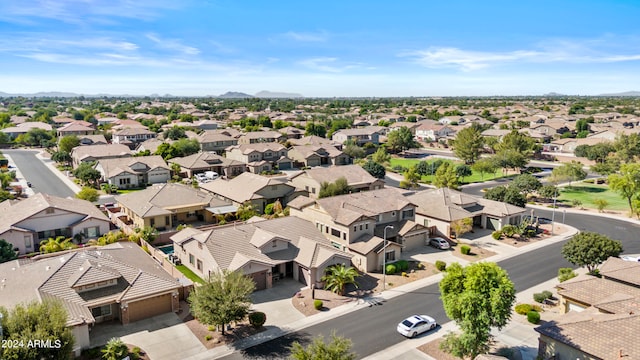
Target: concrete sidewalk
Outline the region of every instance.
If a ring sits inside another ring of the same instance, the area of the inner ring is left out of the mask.
[[[287,298],[287,303],[280,300],[276,305],[279,319],[271,319],[268,330],[237,342],[232,346],[220,346],[195,355],[188,358],[193,360],[219,358],[230,354],[236,351],[248,348],[279,337],[369,306],[367,301],[350,303],[322,313],[307,317],[300,317]],[[367,359],[432,359],[427,355],[415,349],[419,346],[442,336],[448,331],[456,329],[455,323],[449,322],[441,325],[443,330],[417,339],[409,339],[379,353],[370,355]],[[522,247],[515,247],[493,239],[488,235],[471,241],[479,246],[489,247],[497,254],[484,260],[495,262],[557,242],[562,241],[575,234],[577,230],[567,226],[568,231],[560,235]],[[496,334],[497,340],[511,346],[520,348],[524,359],[534,359],[530,356],[537,348],[537,336],[532,325],[513,321],[502,331]],[[443,275],[440,273],[435,275],[388,290],[376,295],[379,300],[387,300],[422,287],[437,283],[441,280]],[[532,302],[533,293],[542,291],[538,287],[545,290],[553,290],[555,279],[517,294],[519,299],[523,302]],[[434,262],[433,258],[442,259],[443,255],[452,257],[449,262],[456,261],[464,265],[465,261],[450,254],[438,250],[425,255],[425,261]],[[261,302],[260,308],[269,311],[269,303]],[[286,316],[286,306],[291,308],[291,317]],[[407,255],[411,257],[420,255]]]

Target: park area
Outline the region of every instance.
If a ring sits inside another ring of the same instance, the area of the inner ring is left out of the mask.
[[[422,162],[426,163],[427,174],[422,176],[420,182],[425,183],[432,183],[436,171],[439,165],[438,162],[445,163],[449,163],[454,166],[463,165],[463,162],[444,159],[439,158],[430,160],[410,159],[392,157],[389,161],[391,169],[396,169],[400,167],[407,169]],[[512,176],[518,173],[511,173],[513,172],[504,173],[502,169],[498,169],[497,171],[490,173],[481,173],[472,169],[471,170],[471,175],[462,177],[460,183],[463,184],[481,182]]]
[[[596,202],[600,199],[605,200],[608,204],[603,210],[626,212],[629,207],[626,199],[619,194],[609,189],[608,185],[600,185],[583,182],[570,185],[559,189],[558,201],[560,205],[573,206],[574,202],[581,204],[575,207],[581,208],[598,209]]]

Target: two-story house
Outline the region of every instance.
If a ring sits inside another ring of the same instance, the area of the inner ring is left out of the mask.
[[[279,142],[286,140],[286,137],[281,133],[277,131],[257,131],[255,132],[249,132],[243,135],[238,138],[238,144],[247,144]]]
[[[317,198],[321,187],[323,183],[334,183],[341,178],[345,178],[350,188],[352,193],[380,189],[384,187],[384,180],[376,178],[371,175],[359,165],[354,164],[350,165],[325,167],[318,167],[304,170],[289,177],[289,182],[298,189],[304,189],[310,198]]]
[[[279,201],[284,208],[289,201],[300,195],[306,194],[306,192],[302,191],[287,183],[287,178],[283,176],[269,177],[248,172],[244,172],[236,177],[228,180],[220,178],[216,180],[206,183],[200,185],[200,188],[212,194],[217,197],[232,202],[235,206],[239,206],[250,203],[257,212],[263,213],[266,205]]]
[[[225,156],[230,159],[240,161],[247,164],[249,171],[255,173],[260,173],[273,170],[275,168],[283,170],[293,168],[293,161],[288,157],[288,149],[279,143],[273,142],[265,143],[241,144],[227,147]]]
[[[269,220],[262,219],[242,224],[224,225],[205,230],[190,228],[181,231],[171,237],[174,244],[174,253],[188,269],[204,278],[213,273],[223,270],[239,271],[252,278],[256,285],[256,291],[277,286],[277,281],[286,278],[292,278],[305,285],[318,285],[327,267],[338,264],[350,265],[351,255],[334,248],[326,238],[314,227],[313,223],[294,217],[282,217]]]
[[[213,171],[222,176],[230,178],[234,177],[246,171],[246,163],[224,157],[216,154],[217,153],[207,151],[194,154],[185,157],[173,158],[169,160],[169,163],[179,165],[181,169],[181,175],[190,178],[197,174],[206,172],[207,171]]]
[[[132,151],[128,146],[120,144],[112,144],[100,145],[95,145],[79,146],[72,148],[71,155],[73,166],[75,168],[84,162],[93,162],[105,159],[123,158],[132,157]]]
[[[157,133],[144,128],[124,128],[113,133],[112,138],[112,143],[116,144],[120,144],[127,145],[131,149],[135,149],[138,144],[150,139],[153,139],[157,137]]]
[[[100,237],[110,231],[110,221],[104,214],[91,203],[85,200],[70,198],[62,198],[41,193],[37,193],[29,198],[18,201],[6,200],[0,204],[0,239],[4,239],[11,244],[20,255],[39,251],[39,243],[51,237],[63,236],[67,238],[74,238],[75,243]]]
[[[238,139],[229,134],[227,131],[221,130],[217,130],[213,131],[205,131],[198,135],[197,139],[200,144],[202,152],[215,152],[218,154],[224,153],[225,149],[231,146],[238,144]]]
[[[334,147],[339,150],[342,150],[343,144],[337,141],[331,140],[313,135],[311,136],[306,136],[299,139],[289,139],[288,141],[291,145],[296,146],[305,146],[309,145],[316,146],[328,147],[329,146]]]
[[[73,135],[92,135],[95,131],[94,125],[88,122],[82,121],[75,121],[66,124],[58,128],[56,131],[59,138],[66,136]]]
[[[356,145],[362,146],[367,143],[371,143],[377,145],[379,145],[380,127],[363,127],[365,128],[360,128],[344,129],[336,131],[332,136],[332,140],[339,142],[343,144],[346,142],[351,141],[355,142]]]
[[[288,126],[277,130],[279,132],[284,135],[286,140],[293,139],[299,139],[303,137],[305,133],[305,129],[300,129],[292,126]]]
[[[448,125],[439,123],[435,121],[431,120],[425,120],[420,122],[418,126],[415,129],[415,136],[418,140],[423,141],[438,141],[442,139],[446,138],[455,134],[455,130]]]
[[[295,199],[289,203],[290,215],[302,218],[312,222],[331,242],[333,246],[344,251],[354,254],[352,261],[355,266],[362,271],[368,272],[380,270],[384,261],[394,261],[399,259],[402,249],[413,250],[424,246],[429,234],[427,228],[415,222],[415,207],[399,189],[393,188],[382,189],[317,199],[301,196]]]

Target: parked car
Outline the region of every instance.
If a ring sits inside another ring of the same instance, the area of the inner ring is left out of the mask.
[[[439,237],[434,237],[429,240],[429,245],[430,245],[439,249],[445,250],[450,248],[450,244],[449,243],[446,239]]]
[[[619,257],[624,261],[639,262],[640,262],[640,256],[636,256],[624,255]]]
[[[523,218],[523,220],[528,221],[531,223],[535,223],[537,220],[539,224],[550,224],[552,223],[551,219],[540,217],[534,216],[532,220],[532,217],[529,215],[524,215]]]
[[[397,331],[404,336],[412,338],[420,334],[433,329],[437,326],[436,320],[427,315],[414,315],[407,318],[397,325]]]

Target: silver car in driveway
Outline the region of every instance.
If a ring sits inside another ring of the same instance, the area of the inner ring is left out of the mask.
[[[420,334],[433,329],[437,326],[436,320],[427,315],[414,315],[407,318],[397,325],[397,331],[401,334],[407,337],[412,338]]]
[[[449,243],[446,239],[439,237],[434,237],[429,240],[430,245],[439,249],[445,250],[450,248],[450,244]]]

